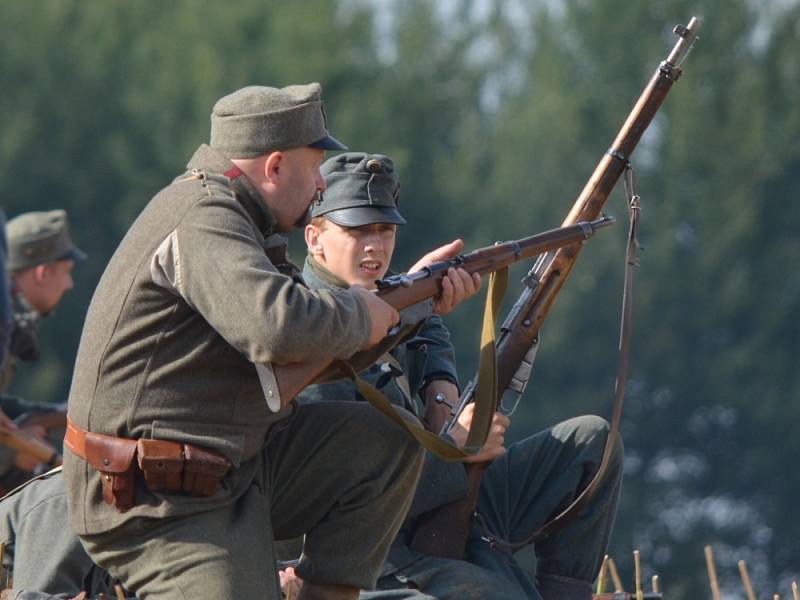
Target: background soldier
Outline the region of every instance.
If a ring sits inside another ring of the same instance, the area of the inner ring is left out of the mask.
[[[313,292],[301,284],[298,271],[287,259],[284,233],[306,222],[311,202],[326,188],[318,170],[326,150],[344,148],[328,132],[318,84],[283,88],[247,87],[219,100],[212,111],[211,143],[198,148],[184,173],[151,200],[131,228],[108,265],[93,298],[84,327],[70,395],[64,471],[71,524],[94,560],[138,595],[153,598],[265,598],[279,596],[272,545],[273,537],[305,536],[304,556],[298,568],[305,580],[303,598],[355,598],[360,587],[373,587],[390,543],[410,502],[421,461],[421,451],[407,434],[368,406],[348,403],[298,407],[281,397],[273,365],[346,357],[381,340],[398,319],[397,311],[364,289]],[[461,249],[456,243],[426,256],[421,263],[442,259]]]
[[[66,292],[73,288],[72,271],[75,263],[86,259],[85,253],[75,246],[71,238],[66,212],[62,210],[53,211],[24,213],[10,220],[6,227],[8,253],[5,263],[10,279],[10,290],[13,318],[13,324],[8,355],[4,363],[0,377],[0,407],[6,415],[34,435],[48,439],[60,453],[65,423],[65,406],[46,402],[31,402],[6,394],[20,361],[27,362],[36,361],[41,355],[36,327],[39,320],[53,312]],[[3,446],[0,450],[0,487],[8,491],[29,477],[37,465],[36,459]]]
[[[13,580],[14,599],[72,598],[84,590],[92,599],[103,593],[115,596],[112,582],[109,574],[94,564],[81,545],[79,540],[68,528],[66,522],[67,506],[62,474],[59,468],[28,481],[0,500],[0,543],[4,543],[3,562],[3,575],[0,579],[0,585]]]
[[[538,562],[536,581],[514,560],[515,550],[502,541],[517,543],[525,539],[564,508],[592,478],[601,461],[608,424],[598,417],[586,416],[571,419],[505,448],[503,438],[510,419],[497,413],[484,449],[464,462],[493,461],[484,476],[475,519],[463,561],[423,555],[408,548],[415,516],[465,496],[467,488],[466,474],[461,463],[445,463],[428,454],[406,524],[395,539],[376,591],[362,593],[362,598],[518,599],[535,598],[567,600],[591,598],[591,584],[598,570],[609,539],[620,489],[622,452],[616,451],[607,478],[593,501],[556,535],[535,546]],[[333,289],[356,285],[373,286],[373,281],[386,275],[394,248],[396,227],[404,222],[398,211],[399,181],[392,161],[385,156],[350,152],[327,160],[321,168],[328,188],[322,203],[315,205],[305,236],[309,251],[303,275],[312,287]],[[452,349],[447,332],[439,320],[427,321],[418,335],[383,358],[361,375],[384,392],[392,402],[424,415],[432,430],[439,431],[458,395]],[[297,400],[302,404],[336,398],[361,399],[350,381],[308,387]],[[461,415],[452,435],[458,445],[463,447],[472,416],[472,404]]]

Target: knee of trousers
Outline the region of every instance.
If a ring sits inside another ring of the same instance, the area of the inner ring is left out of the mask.
[[[565,435],[572,438],[578,443],[595,449],[601,455],[604,448],[611,425],[604,418],[594,415],[582,415],[565,421],[554,426],[554,432],[559,431],[558,437]],[[616,432],[614,449],[611,458],[612,464],[617,463],[621,464],[624,456],[624,449],[621,437]]]

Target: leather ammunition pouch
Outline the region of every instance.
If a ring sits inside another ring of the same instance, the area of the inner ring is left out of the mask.
[[[221,453],[193,445],[164,440],[141,439],[135,440],[115,437],[81,430],[69,418],[64,443],[73,453],[82,458],[100,473],[103,489],[103,500],[124,513],[134,506],[134,495],[137,477],[141,473],[148,489],[153,492],[184,493],[199,497],[206,497],[215,494],[219,484],[232,465]]]

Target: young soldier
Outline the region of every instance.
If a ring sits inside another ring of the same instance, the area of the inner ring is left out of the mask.
[[[318,169],[326,151],[344,148],[328,131],[318,83],[284,88],[248,87],[220,99],[212,110],[210,145],[200,146],[183,174],[150,201],[122,241],[100,281],[86,319],[70,394],[64,470],[71,524],[93,559],[138,596],[150,598],[278,598],[279,592],[271,539],[305,534],[304,556],[297,570],[306,581],[301,598],[355,598],[362,587],[372,587],[411,498],[421,462],[420,447],[396,425],[364,404],[346,403],[300,407],[281,397],[274,365],[347,358],[357,350],[375,346],[398,321],[397,311],[364,289],[311,291],[300,283],[299,273],[287,259],[283,233],[306,223],[311,203],[326,188]],[[465,297],[462,280],[470,278],[461,270],[443,292],[442,304],[455,304]],[[420,264],[459,252],[459,242],[425,256]]]
[[[11,383],[19,362],[34,362],[40,357],[40,347],[36,328],[40,319],[51,314],[60,302],[64,294],[73,287],[72,271],[76,262],[85,260],[86,254],[76,246],[71,239],[66,212],[62,210],[25,212],[10,220],[6,227],[8,253],[5,263],[9,274],[13,324],[8,355],[0,372],[0,407],[4,415],[19,422],[23,428],[44,439],[49,428],[55,430],[47,439],[60,449],[60,440],[63,436],[65,421],[65,407],[43,402],[30,402],[5,393]],[[37,460],[3,446],[0,450],[0,489],[9,491],[30,477],[30,472],[37,468]],[[48,426],[36,425],[47,414]],[[12,423],[5,421],[6,426],[13,427]]]
[[[444,463],[427,454],[418,487],[405,526],[395,539],[376,591],[362,593],[362,598],[516,599],[537,598],[566,600],[591,598],[591,586],[605,551],[614,518],[621,477],[622,452],[616,454],[606,482],[591,504],[557,534],[535,546],[538,562],[536,578],[522,570],[508,546],[492,541],[500,538],[514,542],[524,540],[566,506],[592,478],[602,458],[608,424],[598,417],[586,416],[569,420],[505,448],[504,434],[511,421],[497,413],[483,451],[464,462],[491,461],[484,478],[464,562],[419,554],[408,547],[415,516],[462,497],[468,485],[462,463]],[[369,287],[389,269],[398,226],[405,223],[397,209],[399,182],[392,160],[382,155],[347,153],[327,160],[321,168],[328,188],[323,201],[313,207],[312,222],[304,229],[308,252],[303,276],[311,286],[323,289],[341,289],[353,285]],[[452,348],[446,331],[438,319],[427,322],[416,337],[384,357],[362,374],[396,404],[417,412],[438,432],[458,394]],[[303,404],[342,398],[360,399],[351,381],[308,387],[297,401]],[[472,406],[464,410],[452,435],[456,444],[463,447],[472,416]]]

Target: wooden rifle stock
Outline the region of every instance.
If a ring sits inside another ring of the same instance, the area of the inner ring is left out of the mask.
[[[631,111],[610,147],[603,156],[563,222],[564,227],[580,221],[590,221],[597,218],[615,185],[627,166],[632,153],[666,97],[673,84],[681,75],[680,65],[691,47],[699,24],[693,16],[687,26],[677,25],[674,31],[680,38],[668,56],[658,67]],[[498,402],[509,387],[531,346],[538,338],[541,326],[572,269],[582,245],[571,245],[558,250],[534,273],[534,285],[526,287],[505,323],[497,341],[497,394]],[[466,498],[440,507],[418,517],[410,548],[426,554],[457,559],[463,558],[483,474],[488,463],[466,464],[470,488]]]
[[[46,442],[31,434],[21,429],[10,429],[2,428],[0,431],[0,444],[4,445],[24,454],[29,455],[41,463],[53,466],[57,466],[61,464],[61,458],[56,449]]]
[[[446,261],[435,263],[418,272],[390,277],[376,282],[378,288],[375,293],[398,311],[438,295],[441,290],[441,281],[450,267],[460,267],[471,273],[488,274],[519,261],[567,246],[578,245],[593,235],[596,229],[612,224],[614,218],[605,217],[586,222],[577,222],[518,240],[496,244]],[[277,381],[282,405],[286,404],[323,372],[332,361],[330,358],[319,358],[314,361],[273,365],[273,371]]]

